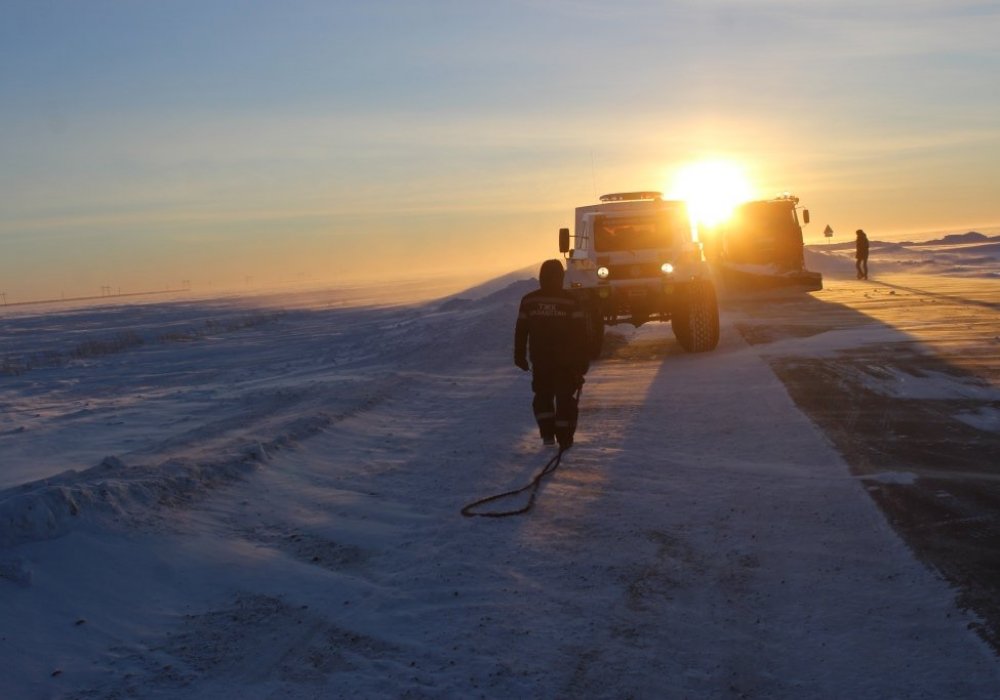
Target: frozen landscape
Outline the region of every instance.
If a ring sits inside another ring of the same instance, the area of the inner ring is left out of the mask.
[[[1000,460],[1000,237],[963,236],[920,244],[872,243],[871,281],[853,280],[853,244],[811,246],[806,265],[825,274],[825,290],[779,298],[724,301],[721,343],[713,353],[685,355],[666,325],[610,329],[604,355],[586,377],[576,444],[541,487],[534,510],[512,518],[463,518],[464,504],[526,484],[554,454],[538,440],[530,408],[530,378],[512,366],[512,334],[518,299],[536,286],[532,268],[447,297],[403,303],[418,290],[396,288],[392,298],[347,289],[211,299],[140,299],[90,306],[0,307],[0,698],[992,698],[1000,696],[997,542]]]

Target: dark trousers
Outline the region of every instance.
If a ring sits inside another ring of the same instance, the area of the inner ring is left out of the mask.
[[[867,256],[863,258],[856,258],[857,279],[868,279],[868,261]]]
[[[534,394],[532,405],[534,413],[542,438],[554,437],[562,444],[572,439],[577,425],[578,411],[576,392],[579,387],[579,379],[576,373],[569,369],[560,367],[548,369],[535,367],[533,370],[532,387]]]

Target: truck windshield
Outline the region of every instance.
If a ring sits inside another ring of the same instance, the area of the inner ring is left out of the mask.
[[[803,265],[802,236],[793,205],[786,202],[753,202],[740,207],[727,228],[724,239],[725,255],[730,262],[741,264],[775,265],[781,268],[800,269]]]
[[[768,202],[755,202],[742,205],[734,217],[736,225],[756,235],[775,232],[784,233],[794,231],[796,222],[793,208],[787,205]]]
[[[630,251],[643,249],[672,247],[676,242],[690,239],[691,235],[688,220],[682,211],[663,211],[639,216],[600,216],[595,219],[594,230],[595,250],[599,252]]]

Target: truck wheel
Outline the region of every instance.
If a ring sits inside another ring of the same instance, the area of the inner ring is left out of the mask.
[[[714,288],[710,282],[703,280],[697,280],[686,285],[679,297],[677,306],[672,319],[672,327],[675,337],[686,352],[704,352],[712,350],[719,344],[719,316],[717,298]]]
[[[599,359],[601,355],[605,331],[605,327],[603,317],[599,310],[595,308],[589,308],[587,312],[588,348],[590,359]]]

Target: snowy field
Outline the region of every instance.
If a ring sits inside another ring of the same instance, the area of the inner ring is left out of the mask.
[[[824,273],[827,288],[796,304],[732,301],[723,308],[721,343],[713,354],[686,355],[663,324],[609,331],[605,358],[593,365],[583,392],[577,443],[544,485],[530,514],[511,518],[462,518],[465,503],[527,483],[553,454],[537,438],[530,408],[530,378],[512,366],[512,334],[518,299],[536,284],[521,272],[451,297],[404,305],[337,290],[261,298],[0,309],[0,676],[0,698],[992,698],[1000,696],[1000,661],[980,632],[984,622],[947,576],[895,528],[878,489],[917,484],[935,467],[854,455],[820,411],[809,369],[834,357],[871,394],[925,405],[944,400],[960,430],[942,452],[984,440],[979,462],[962,467],[997,481],[1000,416],[1000,239],[913,245],[872,243],[871,282],[854,281],[851,248],[813,246],[806,264]],[[912,373],[853,359],[859,348],[897,347],[903,341],[933,367]]]

